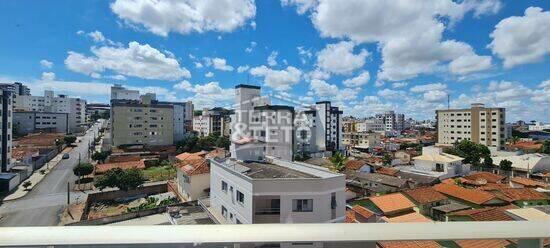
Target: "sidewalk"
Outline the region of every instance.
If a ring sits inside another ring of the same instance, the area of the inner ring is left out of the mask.
[[[16,190],[12,193],[4,198],[2,201],[8,201],[18,199],[24,196],[33,188],[45,178],[55,167],[62,159],[62,154],[69,152],[73,148],[65,148],[62,152],[58,154],[48,162],[40,169],[36,171],[34,171],[32,175],[28,178],[19,184]],[[32,183],[30,187],[27,188],[30,190],[24,190],[26,189],[22,186],[25,181],[29,181]],[[40,170],[45,170],[44,174],[40,173]]]

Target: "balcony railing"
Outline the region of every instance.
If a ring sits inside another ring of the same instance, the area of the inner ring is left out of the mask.
[[[510,222],[444,222],[420,223],[324,224],[289,224],[213,225],[158,226],[63,226],[41,227],[6,227],[0,228],[0,246],[12,247],[17,246],[61,246],[80,245],[97,246],[128,245],[144,245],[148,246],[174,244],[195,244],[199,246],[213,244],[280,243],[292,242],[296,243],[317,242],[328,244],[332,247],[349,247],[349,243],[358,244],[372,244],[377,241],[402,241],[425,240],[443,241],[452,240],[493,239],[505,239],[517,241],[520,248],[531,247],[542,247],[544,238],[550,238],[550,222],[520,221]]]
[[[258,215],[275,215],[280,214],[280,208],[259,208],[255,210],[255,214]]]

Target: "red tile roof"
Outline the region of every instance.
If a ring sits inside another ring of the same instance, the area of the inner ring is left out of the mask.
[[[211,158],[225,156],[225,151],[217,149],[210,152],[203,151],[194,153],[183,153],[176,156],[177,159],[181,161],[176,164],[176,167],[181,170],[182,172],[189,176],[210,173],[210,168],[206,158]]]
[[[381,242],[377,242],[377,245],[382,248],[438,248],[443,247],[434,241],[383,241]]]
[[[506,247],[511,244],[510,242],[504,239],[498,239],[494,240],[456,240],[455,243],[459,245],[462,248],[502,248]]]
[[[382,219],[389,223],[401,223],[420,222],[432,222],[432,220],[419,213],[415,212],[414,212],[394,217],[384,217],[380,218]]]
[[[526,187],[545,187],[548,186],[544,183],[536,181],[531,179],[520,177],[514,177],[510,179],[511,182],[523,185]]]
[[[366,164],[366,161],[362,160],[350,160],[346,162],[345,167],[346,169],[351,170],[357,170],[361,168],[362,166]]]
[[[356,205],[351,209],[346,211],[346,218],[345,222],[348,223],[363,223],[367,222],[368,219],[374,216],[374,213],[362,206],[358,205]]]
[[[399,170],[391,168],[385,167],[381,167],[376,170],[377,173],[388,175],[391,176],[395,176],[399,171]]]
[[[503,176],[488,172],[478,172],[474,173],[463,177],[466,179],[474,181],[481,182],[484,180],[487,183],[495,183],[499,182],[505,178],[505,176]]]
[[[432,187],[421,187],[423,188],[418,188],[404,191],[404,194],[408,196],[416,202],[420,204],[427,204],[429,203],[442,201],[448,199],[446,196],[433,189]]]
[[[494,194],[500,196],[499,192],[500,193],[504,196],[508,198],[512,201],[521,201],[542,200],[550,200],[550,197],[543,193],[537,191],[531,188],[503,188],[494,192]]]
[[[144,160],[140,160],[138,161],[132,161],[115,163],[97,164],[95,167],[95,173],[98,174],[102,174],[106,172],[111,169],[117,168],[124,169],[128,169],[132,168],[143,169],[145,168]]]
[[[459,186],[452,184],[445,183],[441,183],[433,186],[435,190],[443,194],[472,203],[479,205],[483,205],[489,201],[496,199],[497,197],[487,192],[480,190],[463,188]]]
[[[411,209],[415,206],[407,197],[400,193],[394,193],[380,196],[370,197],[369,200],[373,202],[375,206],[381,210],[385,214],[391,213],[396,211],[400,211],[404,210]]]
[[[513,221],[513,218],[506,214],[506,210],[511,209],[517,209],[516,205],[506,205],[508,206],[497,207],[493,207],[478,209],[473,209],[458,211],[449,215],[452,216],[460,216],[469,217],[475,221]]]

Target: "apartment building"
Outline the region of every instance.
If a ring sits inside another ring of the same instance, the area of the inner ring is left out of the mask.
[[[229,132],[230,118],[229,111],[222,108],[216,108],[210,109],[204,108],[201,115],[193,117],[193,130],[197,132],[199,136],[204,137],[216,133],[223,136],[229,136]]]
[[[149,146],[168,145],[172,145],[174,141],[174,122],[173,124],[174,109],[173,105],[167,104],[160,104],[153,100],[151,96],[142,96],[140,101],[132,100],[111,100],[111,137],[114,146],[129,145],[145,145]]]
[[[126,88],[119,84],[116,84],[111,87],[111,100],[140,100],[140,94],[139,90],[130,90]]]
[[[245,162],[231,158],[221,159],[212,159],[210,171],[210,210],[219,222],[223,224],[281,223],[314,223],[343,222],[345,214],[345,175],[334,173],[320,167],[297,162],[285,161],[271,157],[267,157],[266,162]]]
[[[69,114],[67,113],[46,112],[30,111],[21,111],[19,112],[13,112],[13,125],[17,125],[16,126],[13,131],[15,135],[25,135],[31,133],[43,132],[54,133],[69,133]]]
[[[373,148],[379,146],[381,143],[381,134],[379,133],[369,133],[365,132],[359,133],[360,132],[356,132],[352,133],[344,133],[343,136],[343,145],[349,148],[353,148],[366,149]]]
[[[262,97],[260,94],[261,88],[257,86],[240,84],[235,87],[236,93],[236,105],[235,112],[231,117],[231,157],[243,160],[262,160],[264,156],[273,156],[289,161],[293,159],[294,143],[294,108],[289,106],[277,105],[270,105],[269,97]]]
[[[345,148],[342,142],[343,133],[342,132],[342,116],[343,112],[337,107],[331,106],[331,101],[321,101],[310,107],[307,110],[301,111],[297,114],[296,123],[296,134],[298,138],[296,147],[298,150],[313,153],[328,152],[341,151]]]
[[[91,103],[86,105],[86,120],[87,122],[91,122],[93,118],[91,117],[94,116],[103,116],[107,113],[108,114],[110,114],[110,106],[109,104],[95,103]]]
[[[360,120],[356,119],[352,117],[344,117],[342,120],[343,133],[350,132],[357,132],[356,127]]]
[[[386,125],[385,125],[383,120],[382,119],[374,118],[367,118],[356,123],[355,128],[356,132],[378,132],[382,133],[386,131]]]
[[[442,144],[453,144],[462,140],[469,140],[475,143],[486,145],[493,150],[499,150],[504,149],[506,137],[506,126],[505,122],[506,116],[504,108],[487,108],[481,103],[473,103],[469,109],[458,109],[436,110],[437,130],[437,143]]]
[[[84,99],[67,97],[67,95],[62,95],[54,96],[54,92],[50,90],[46,90],[43,96],[18,95],[16,100],[14,101],[13,108],[14,112],[26,111],[56,113],[68,113],[68,128],[69,132],[74,133],[85,131],[86,109],[86,102]]]
[[[1,128],[0,132],[0,173],[9,171],[13,165],[11,160],[12,138],[12,106],[12,91],[4,89],[0,89],[0,128]]]
[[[174,130],[173,137],[174,142],[182,140],[184,136],[187,132],[191,130],[188,126],[188,122],[192,122],[193,118],[193,114],[194,108],[192,101],[182,102],[177,102],[159,101],[158,104],[163,104],[172,105],[174,113],[173,117],[173,121],[174,125],[173,130]]]

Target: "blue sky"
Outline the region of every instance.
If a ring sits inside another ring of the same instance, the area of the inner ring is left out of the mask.
[[[343,108],[345,113],[361,117],[392,109],[418,119],[432,119],[435,109],[446,107],[448,93],[451,99],[451,107],[465,107],[474,102],[483,102],[490,106],[507,107],[509,121],[535,119],[550,122],[550,60],[550,5],[548,1],[449,0],[405,1],[359,0],[273,0],[267,1],[235,0],[175,1],[131,0],[41,1],[0,1],[0,27],[4,34],[0,42],[0,82],[20,81],[30,85],[33,94],[40,95],[45,88],[84,98],[91,102],[108,102],[110,84],[118,83],[147,92],[154,92],[163,100],[181,101],[192,100],[197,108],[230,105],[233,100],[233,87],[240,83],[261,84],[263,92],[277,97],[276,103],[293,104],[330,100]]]

